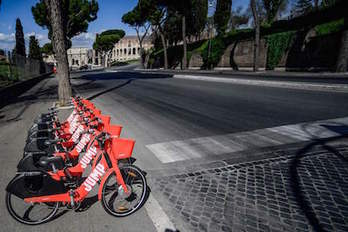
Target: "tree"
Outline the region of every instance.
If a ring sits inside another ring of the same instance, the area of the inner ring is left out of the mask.
[[[153,30],[157,33],[158,33],[161,39],[162,47],[163,47],[164,61],[164,69],[168,69],[168,62],[167,49],[167,45],[165,37],[164,26],[164,22],[166,21],[166,17],[168,14],[166,13],[166,9],[163,5],[159,4],[156,0],[154,7],[153,6],[154,11],[149,16],[149,20],[153,27]]]
[[[42,56],[38,40],[34,37],[36,36],[30,36],[29,41],[29,53],[28,58],[37,60],[41,61],[42,60]]]
[[[346,16],[344,20],[344,29],[342,33],[341,40],[341,46],[339,51],[339,55],[337,60],[336,71],[339,72],[347,72],[348,70],[348,16]]]
[[[338,1],[336,0],[322,0],[321,3],[321,7],[328,7],[333,5]]]
[[[252,8],[253,17],[255,32],[254,47],[253,70],[254,72],[258,71],[259,66],[258,62],[259,58],[259,52],[260,34],[260,20],[259,13],[256,0],[251,0],[250,2],[251,10]]]
[[[309,13],[313,9],[312,0],[297,0],[297,2],[295,6],[295,10],[297,14],[301,15]]]
[[[96,39],[93,45],[93,49],[94,49],[102,54],[101,55],[103,58],[105,67],[108,67],[110,55],[115,45],[120,39],[124,37],[125,33],[123,30],[108,30],[103,32],[99,35],[97,33]]]
[[[145,52],[143,46],[143,42],[146,37],[151,26],[149,21],[149,17],[150,15],[153,11],[153,1],[149,0],[143,0],[138,2],[138,3],[133,9],[122,16],[122,22],[127,24],[134,28],[136,32],[138,39],[140,48],[141,62],[144,69],[145,66],[145,58],[144,56]],[[141,30],[143,30],[143,34],[141,36]]]
[[[25,41],[24,38],[23,28],[21,22],[19,18],[17,18],[16,21],[16,30],[15,37],[16,41],[15,46],[15,54],[25,57],[26,57]]]
[[[173,44],[176,46],[178,42],[182,40],[182,34],[181,17],[173,10],[169,8],[167,8],[167,15],[166,19],[164,23],[164,31],[169,42],[169,44]]]
[[[271,23],[277,19],[281,11],[285,11],[288,3],[288,0],[263,0],[263,5],[265,9],[266,13],[266,17],[267,23]]]
[[[69,73],[69,69],[67,55],[66,38],[66,29],[64,29],[64,19],[62,15],[62,9],[63,11],[62,5],[60,0],[44,0],[44,2],[47,7],[48,25],[50,25],[51,31],[52,43],[56,59],[58,64],[57,69],[57,74],[59,82],[58,89],[59,102],[61,106],[65,105],[69,102],[72,95],[72,91],[70,83]]]
[[[66,38],[66,42],[67,48],[71,48],[71,38],[84,32],[87,32],[89,23],[97,19],[97,13],[99,9],[98,3],[94,0],[61,0],[62,14],[62,22],[63,28]],[[53,33],[51,24],[48,16],[48,12],[47,5],[45,0],[40,0],[36,5],[32,7],[32,13],[36,23],[40,26],[49,29],[48,37],[51,39]]]
[[[242,25],[248,24],[250,18],[250,14],[247,11],[243,12],[242,11],[243,8],[241,7],[242,6],[238,7],[234,10],[232,10],[229,24],[231,29],[236,29],[240,27]]]
[[[231,13],[231,9],[232,1],[230,0],[217,0],[216,6],[216,10],[214,16],[214,22],[217,32],[218,36],[221,35],[225,34],[226,30],[227,30],[228,24],[230,17]]]
[[[45,43],[41,49],[41,53],[48,55],[50,55],[54,54],[53,49],[52,43],[46,43],[46,45]]]
[[[191,35],[198,36],[203,31],[205,27],[207,22],[208,8],[208,0],[191,0],[192,2],[192,10],[190,15],[189,13],[188,24],[189,25],[188,30],[189,28],[188,33]]]

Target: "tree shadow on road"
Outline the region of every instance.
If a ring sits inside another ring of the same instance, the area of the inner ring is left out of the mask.
[[[323,224],[318,216],[314,207],[311,202],[311,198],[315,196],[306,193],[306,187],[310,186],[313,182],[312,178],[324,178],[319,175],[306,179],[306,176],[301,176],[300,170],[301,170],[302,161],[307,162],[302,159],[322,154],[322,152],[318,153],[316,149],[320,148],[325,150],[325,154],[329,154],[328,158],[337,157],[343,164],[348,165],[348,160],[345,156],[341,154],[340,147],[339,143],[347,143],[345,139],[348,139],[348,126],[344,124],[334,123],[329,124],[321,124],[321,126],[339,135],[338,136],[327,138],[320,138],[314,133],[307,129],[307,125],[303,125],[303,131],[306,131],[308,135],[313,138],[311,142],[297,152],[295,158],[291,161],[289,169],[290,178],[292,191],[293,191],[296,201],[302,211],[308,220],[314,231],[322,232],[331,230],[323,226]],[[320,194],[328,194],[326,193],[318,192]],[[332,204],[335,205],[335,203],[332,199]],[[324,207],[324,205],[320,205],[319,207]],[[324,182],[328,180],[325,178]],[[315,167],[319,169],[321,167]],[[344,193],[348,195],[348,192]]]
[[[98,83],[97,81],[113,81],[117,80],[122,81],[126,81],[122,83],[107,89],[103,89],[103,90],[87,98],[88,100],[92,100],[103,95],[107,93],[126,86],[137,80],[161,79],[168,78],[172,78],[172,75],[160,74],[146,74],[123,71],[118,71],[120,72],[114,73],[100,73],[86,74],[78,78],[73,79],[88,80],[87,82],[73,86],[74,92],[78,94],[82,91],[85,92],[96,90],[103,88],[104,86]]]
[[[88,100],[92,100],[102,95],[115,90],[123,87],[131,83],[134,80],[130,79],[132,80],[129,80],[124,83],[111,88],[105,90],[91,96],[86,99]]]

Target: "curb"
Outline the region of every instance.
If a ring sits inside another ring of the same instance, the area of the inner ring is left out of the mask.
[[[196,80],[215,82],[225,83],[229,83],[247,85],[263,86],[270,87],[292,88],[296,89],[309,90],[317,91],[340,92],[348,93],[348,84],[328,84],[310,83],[290,81],[283,81],[261,80],[252,80],[236,78],[231,78],[215,77],[209,76],[187,75],[173,75],[173,78]]]
[[[139,72],[156,73],[160,73],[176,75],[215,75],[234,76],[257,77],[275,77],[282,78],[280,77],[301,78],[308,78],[308,80],[313,79],[329,78],[336,79],[348,79],[348,72],[344,73],[331,73],[327,72],[323,73],[303,72],[293,72],[271,71],[257,71],[259,72],[245,71],[219,70],[220,69],[214,70],[175,70],[153,69],[139,69],[133,69]]]
[[[52,74],[52,72],[44,74],[43,74],[39,76],[32,78],[31,79],[19,82],[0,90],[0,107],[2,107],[9,103],[9,102],[25,92],[31,88],[36,84],[38,83]]]

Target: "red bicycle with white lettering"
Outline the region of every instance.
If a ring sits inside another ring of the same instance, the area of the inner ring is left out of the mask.
[[[124,161],[130,160],[135,142],[134,140],[125,139],[121,139],[114,136],[108,132],[101,132],[96,138],[94,143],[91,148],[98,158],[89,176],[81,183],[77,185],[71,185],[63,179],[57,179],[50,173],[41,170],[19,173],[16,176],[9,184],[6,189],[6,203],[8,211],[13,218],[22,223],[30,225],[37,225],[51,220],[57,212],[60,207],[66,207],[69,209],[77,209],[93,188],[99,183],[98,198],[101,202],[104,209],[110,214],[117,217],[123,217],[132,214],[144,204],[147,193],[147,186],[146,179],[143,173],[139,168]],[[85,165],[92,160],[83,159],[80,165]],[[51,165],[49,159],[47,165]],[[54,158],[51,162],[56,162]]]

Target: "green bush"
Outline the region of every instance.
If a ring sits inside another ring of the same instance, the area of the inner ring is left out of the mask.
[[[340,20],[335,21],[319,25],[316,26],[315,29],[317,35],[320,36],[326,35],[337,32],[341,31],[344,27],[344,19],[340,19]]]
[[[268,48],[267,53],[267,59],[266,68],[269,70],[273,70],[279,63],[282,57],[286,51],[291,45],[293,37],[295,34],[295,32],[291,31],[290,32],[286,32],[278,33],[266,36],[266,40]]]
[[[217,66],[218,62],[219,64],[220,59],[224,52],[226,47],[224,41],[224,39],[220,37],[216,37],[216,38],[211,39],[210,46],[209,45],[209,41],[207,41],[207,43],[202,50],[201,54],[203,61],[203,68],[209,68]],[[210,52],[209,54],[209,50],[210,48]]]

